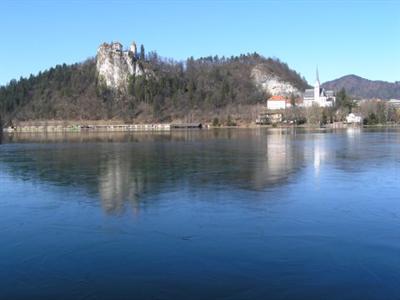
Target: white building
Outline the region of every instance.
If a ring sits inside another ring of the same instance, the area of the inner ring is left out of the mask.
[[[332,107],[334,104],[336,100],[335,94],[334,92],[330,90],[326,90],[320,86],[319,76],[317,68],[316,75],[316,81],[315,85],[313,89],[306,89],[304,95],[304,106],[306,107],[310,107],[314,105],[317,105],[321,107]]]
[[[354,113],[350,113],[346,118],[346,123],[351,124],[359,124],[363,121],[362,120],[361,116],[355,115]]]
[[[396,108],[400,108],[400,100],[396,99],[391,99],[388,101],[389,105],[390,105]]]
[[[112,42],[111,44],[111,48],[115,51],[119,51],[121,52],[123,48],[122,44],[118,42]]]
[[[293,100],[289,99],[288,97],[277,95],[273,96],[271,96],[267,101],[267,109],[270,110],[274,110],[287,109],[292,107],[292,104]],[[303,106],[303,102],[301,98],[295,98],[294,100],[294,105],[297,107],[301,107]]]
[[[287,99],[282,96],[271,96],[267,101],[267,109],[272,110],[285,109],[286,107],[286,103]]]

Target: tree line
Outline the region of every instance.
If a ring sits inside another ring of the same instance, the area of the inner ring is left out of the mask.
[[[184,61],[177,61],[160,57],[156,52],[145,53],[142,44],[138,62],[147,71],[145,76],[130,76],[127,91],[121,93],[107,88],[97,79],[96,64],[94,57],[82,63],[70,65],[58,65],[36,75],[11,81],[5,86],[0,87],[0,118],[4,124],[14,120],[80,120],[122,119],[128,122],[141,118],[145,121],[165,121],[186,116],[194,111],[207,116],[228,106],[252,105],[264,103],[268,95],[256,87],[251,77],[251,71],[254,66],[261,64],[269,72],[291,83],[301,90],[307,87],[306,81],[286,64],[276,59],[266,58],[256,53],[228,57],[210,56],[196,59],[191,57]]]
[[[381,100],[365,100],[359,102],[353,99],[343,87],[336,94],[336,101],[334,107],[321,107],[315,106],[307,108],[295,106],[285,110],[283,113],[284,119],[290,122],[301,124],[305,123],[317,125],[325,125],[330,123],[346,121],[346,117],[351,113],[361,116],[364,125],[393,124],[400,123],[400,109],[392,105],[387,101]]]

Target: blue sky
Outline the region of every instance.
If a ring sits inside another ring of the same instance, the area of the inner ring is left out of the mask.
[[[358,0],[342,1],[293,0],[281,1],[254,0],[186,1],[153,1],[49,0],[0,0],[0,86],[15,78],[34,74],[57,64],[78,62],[95,55],[98,45],[104,41],[119,40],[127,47],[132,40],[145,45],[146,50],[155,50],[162,56],[180,60],[191,56],[198,57],[218,54],[228,56],[255,51],[267,57],[278,57],[304,76],[312,84],[315,79],[315,69],[318,64],[321,81],[331,80],[347,74],[355,74],[371,79],[393,81],[400,80],[400,0],[364,1]]]

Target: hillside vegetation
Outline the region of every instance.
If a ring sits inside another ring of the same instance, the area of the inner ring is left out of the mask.
[[[268,96],[266,92],[258,89],[251,78],[251,71],[254,66],[262,64],[267,71],[303,90],[307,87],[306,81],[284,63],[276,59],[265,58],[255,53],[227,58],[215,56],[196,59],[190,58],[184,62],[162,59],[154,51],[138,62],[148,71],[148,76],[130,77],[128,90],[124,92],[117,92],[109,89],[98,83],[95,58],[81,63],[70,65],[59,65],[35,76],[13,80],[8,84],[0,88],[0,116],[4,123],[11,121],[36,120],[94,120],[119,119],[128,122],[139,120],[148,122],[155,121],[168,121],[186,117],[194,112],[201,118],[223,113],[225,107],[239,107],[243,105],[252,105],[263,102]]]

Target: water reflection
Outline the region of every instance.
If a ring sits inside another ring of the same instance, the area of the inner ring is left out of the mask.
[[[321,164],[326,160],[327,156],[327,152],[328,150],[325,144],[325,142],[324,135],[320,135],[314,140],[313,151],[313,164],[316,178],[317,177],[319,177],[320,173]]]
[[[302,170],[313,165],[315,176],[319,177],[324,164],[329,163],[340,169],[348,171],[361,171],[363,163],[383,154],[379,149],[379,139],[385,139],[386,144],[398,145],[398,135],[389,133],[378,135],[364,133],[361,140],[362,131],[355,129],[330,133],[318,131],[310,132],[299,130],[260,130],[226,130],[180,131],[154,134],[136,133],[79,134],[17,135],[6,136],[0,149],[0,168],[8,173],[20,178],[64,186],[75,186],[83,188],[94,198],[98,198],[104,211],[108,213],[120,213],[129,208],[138,213],[142,197],[158,194],[162,192],[178,190],[186,186],[194,189],[205,188],[229,188],[259,191],[287,184],[292,177],[300,179]]]
[[[0,258],[0,299],[29,299],[35,294],[41,299],[130,299],[320,299],[358,298],[363,299],[397,298],[400,242],[398,234],[400,210],[398,198],[399,191],[400,135],[397,130],[366,131],[260,130],[223,130],[185,131],[157,134],[135,134],[20,136],[6,136],[0,146]],[[132,219],[132,213],[141,215]]]
[[[277,130],[261,137],[262,146],[263,148],[259,151],[265,151],[264,156],[259,158],[255,165],[252,183],[252,188],[260,190],[266,187],[275,185],[276,184],[284,184],[288,179],[290,175],[297,172],[303,164],[304,158],[304,149],[302,145],[299,145],[293,142],[294,137],[292,133],[280,130]]]
[[[134,211],[138,213],[138,208],[137,204],[139,200],[139,196],[144,190],[144,179],[139,168],[139,171],[132,167],[132,161],[128,159],[124,159],[119,155],[112,159],[101,162],[101,171],[99,177],[99,194],[104,211],[109,212],[119,212],[123,211],[126,202],[130,203]]]

